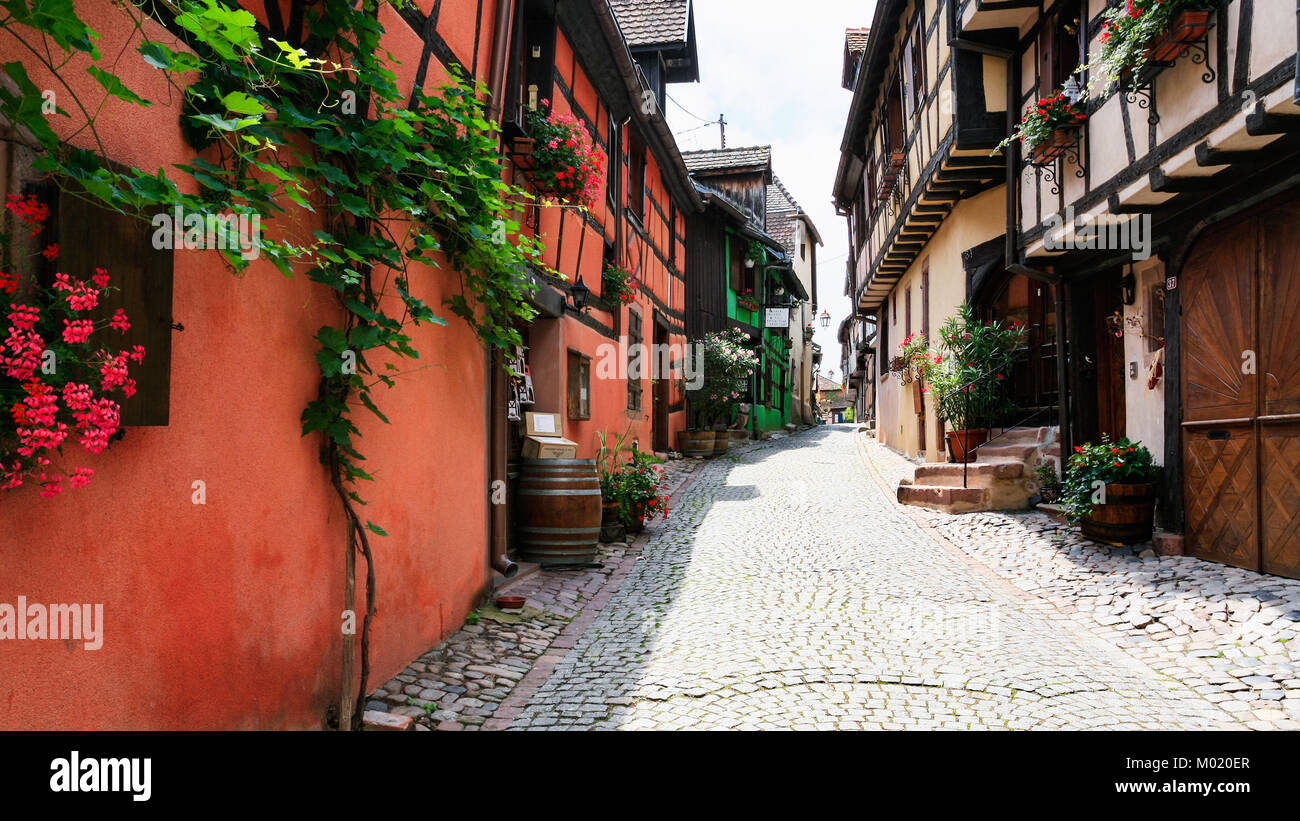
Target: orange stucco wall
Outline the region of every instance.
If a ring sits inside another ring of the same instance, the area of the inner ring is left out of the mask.
[[[345,534],[340,506],[317,459],[319,439],[300,435],[299,415],[318,386],[313,335],[321,325],[342,320],[328,292],[304,278],[285,279],[263,262],[234,277],[211,251],[175,251],[174,315],[186,328],[173,337],[169,426],[128,429],[124,440],[85,462],[97,472],[90,486],[45,501],[30,486],[0,494],[0,600],[104,604],[103,648],[93,652],[58,641],[6,641],[0,644],[0,729],[102,728],[161,729],[316,727],[340,694]],[[378,581],[371,684],[378,685],[458,626],[489,578],[486,560],[485,355],[470,331],[454,319],[449,326],[414,330],[422,367],[376,397],[392,425],[359,414],[360,446],[378,480],[358,489],[372,503],[361,512],[391,534],[372,538]],[[135,91],[157,102],[147,110],[110,100],[98,122],[111,159],[153,170],[193,156],[179,134],[175,94],[170,102],[156,74],[124,42],[134,34],[124,14],[105,0],[82,0],[77,7],[102,36],[99,46],[106,55],[124,54],[114,69]],[[475,2],[445,0],[439,29],[466,61],[472,51]],[[397,75],[410,83],[423,45],[409,27],[384,6],[391,50],[404,62]],[[436,307],[456,282],[451,272],[424,270],[411,277],[415,294]],[[484,2],[479,74],[485,80],[494,4]],[[86,76],[65,71],[92,102],[100,99]],[[0,60],[19,59],[17,44],[0,39]],[[165,28],[146,20],[149,37],[171,43]],[[193,482],[206,484],[206,505],[192,504]],[[433,88],[445,75],[434,60],[425,88]],[[363,611],[364,563],[358,560],[359,613]],[[58,117],[55,126],[70,134],[75,126]],[[50,79],[29,68],[42,89]]]
[[[644,225],[639,227],[625,211],[615,212],[608,207],[607,179],[590,217],[600,228],[599,232],[573,207],[548,206],[538,209],[535,232],[547,246],[542,261],[573,282],[580,276],[593,293],[600,294],[605,241],[618,235],[621,220],[623,241],[618,261],[633,273],[641,287],[634,302],[611,311],[590,307],[586,317],[605,330],[600,330],[569,315],[561,320],[541,320],[541,324],[560,323],[560,328],[532,328],[529,358],[538,403],[529,410],[562,413],[566,436],[579,444],[581,458],[595,455],[597,433],[604,430],[612,436],[626,434],[644,450],[652,449],[653,388],[648,374],[642,378],[642,408],[628,410],[628,386],[622,370],[618,378],[600,379],[596,367],[608,346],[626,345],[629,311],[636,310],[642,318],[643,342],[648,345],[654,341],[654,318],[658,309],[671,330],[666,341],[681,348],[686,342],[683,330],[685,291],[680,268],[684,259],[685,216],[671,205],[657,157],[647,149],[645,180],[647,198]],[[555,111],[569,113],[592,125],[603,150],[610,150],[609,102],[601,99],[582,67],[562,29],[556,39],[556,72],[564,83],[542,91],[541,98],[551,99]],[[593,358],[589,420],[567,419],[565,357],[571,349]],[[674,386],[669,402],[667,446],[677,447],[677,432],[686,427],[683,392]],[[627,138],[623,140],[620,164],[621,191],[628,191]],[[527,186],[527,173],[517,169],[514,179]],[[669,221],[676,221],[676,231],[670,231]]]

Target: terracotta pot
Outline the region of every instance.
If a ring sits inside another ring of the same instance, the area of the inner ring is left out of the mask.
[[[1148,59],[1155,62],[1174,62],[1180,57],[1184,45],[1197,42],[1205,37],[1209,29],[1210,10],[1202,11],[1183,11],[1174,18],[1168,31],[1154,40],[1148,51]]]
[[[959,463],[975,461],[976,457],[975,449],[988,440],[988,429],[970,429],[968,430],[959,430],[947,431],[946,435],[949,441],[950,448],[955,462]]]
[[[682,454],[688,457],[706,457],[712,455],[714,446],[715,432],[711,430],[699,430],[697,431],[683,431],[679,433],[679,444]]]
[[[1078,141],[1079,127],[1057,128],[1049,139],[1035,146],[1031,152],[1031,160],[1035,163],[1040,164],[1055,161]]]
[[[1082,535],[1097,541],[1110,544],[1132,544],[1148,541],[1152,538],[1155,500],[1155,485],[1151,483],[1136,484],[1107,484],[1105,490],[1105,503],[1094,505],[1091,514],[1079,521]]]
[[[503,610],[508,609],[518,609],[524,607],[526,601],[525,597],[519,596],[500,596],[496,598],[495,603],[498,608]]]

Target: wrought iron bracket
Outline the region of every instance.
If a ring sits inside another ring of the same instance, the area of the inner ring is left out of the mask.
[[[1055,158],[1042,162],[1035,162],[1030,159],[1025,160],[1024,164],[1035,169],[1041,180],[1051,186],[1049,190],[1052,195],[1058,195],[1060,191],[1060,183],[1064,175],[1067,160],[1075,165],[1074,176],[1081,179],[1086,178],[1086,153],[1083,146],[1086,139],[1086,129],[1081,129],[1079,139],[1064,149]]]

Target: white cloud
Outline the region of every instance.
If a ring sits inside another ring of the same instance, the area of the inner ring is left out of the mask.
[[[875,0],[805,0],[797,5],[776,0],[698,0],[694,4],[701,82],[669,86],[668,118],[682,151],[719,147],[718,115],[725,115],[727,146],[772,145],[774,171],[816,223],[826,245],[818,251],[819,311],[826,308],[833,318],[828,329],[816,324],[815,341],[823,347],[823,374],[833,368],[839,381],[839,345],[834,333],[852,305],[842,293],[848,246],[844,219],[834,214],[832,189],[839,158],[839,149],[851,94],[840,86],[845,28],[870,26]]]

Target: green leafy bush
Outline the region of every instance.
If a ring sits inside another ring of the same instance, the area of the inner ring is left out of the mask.
[[[1113,443],[1104,434],[1099,444],[1089,443],[1075,447],[1067,463],[1060,499],[1062,510],[1073,522],[1090,515],[1094,505],[1104,502],[1103,486],[1109,484],[1141,484],[1155,481],[1157,472],[1151,452],[1140,443],[1125,438]]]
[[[1025,327],[1018,321],[979,321],[970,305],[963,304],[956,315],[949,317],[940,330],[941,347],[925,354],[921,364],[926,385],[923,390],[934,395],[938,416],[955,430],[974,429],[989,425],[997,415],[1010,409],[1011,403],[1006,386],[1012,368],[1025,342]]]

